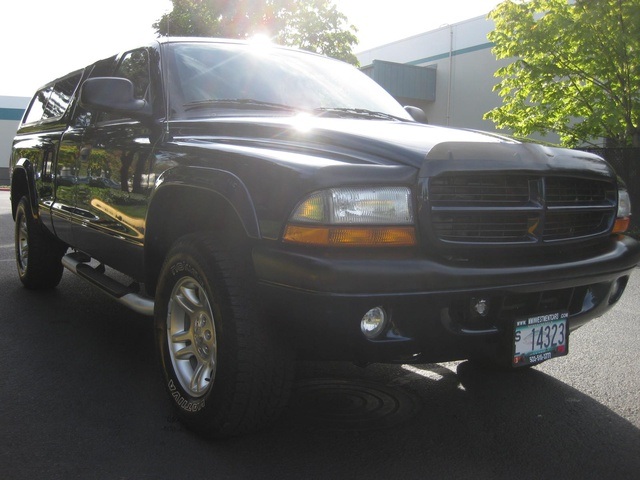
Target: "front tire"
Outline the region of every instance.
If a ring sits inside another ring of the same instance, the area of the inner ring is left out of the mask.
[[[255,296],[255,285],[248,257],[233,248],[224,248],[209,236],[191,235],[178,240],[169,253],[161,271],[157,290],[155,315],[156,337],[165,383],[179,418],[189,428],[210,437],[224,437],[246,433],[266,425],[276,418],[288,400],[293,368],[286,350],[277,346],[276,338],[260,313]]]
[[[63,272],[63,267],[61,260],[66,250],[66,246],[59,241],[41,225],[39,219],[34,216],[28,197],[22,197],[17,205],[15,220],[15,251],[17,267],[20,279],[25,287],[31,289],[50,289],[56,287],[60,282]]]

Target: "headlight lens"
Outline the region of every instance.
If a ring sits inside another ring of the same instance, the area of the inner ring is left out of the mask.
[[[379,188],[335,188],[315,192],[302,201],[294,210],[285,231],[284,240],[290,242],[316,245],[333,246],[406,246],[415,245],[416,239],[410,189],[403,187],[381,187]]]
[[[314,193],[298,205],[291,217],[291,222],[312,223],[319,223],[337,225],[382,225],[386,224],[403,225],[413,224],[413,217],[410,198],[410,189],[402,187],[366,188],[365,189],[353,188],[329,189]]]
[[[627,190],[621,189],[618,192],[618,209],[617,216],[618,218],[625,217],[629,217],[631,214],[631,204],[630,197]]]

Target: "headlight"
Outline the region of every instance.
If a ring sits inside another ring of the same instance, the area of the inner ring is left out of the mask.
[[[396,187],[394,188],[364,189],[351,188],[323,190],[312,194],[298,205],[291,217],[291,221],[305,223],[343,224],[413,224],[413,218],[410,200],[410,191],[406,188]]]
[[[631,203],[629,195],[627,190],[622,189],[618,191],[618,208],[617,217],[620,218],[627,217],[631,216]]]
[[[378,188],[335,188],[315,192],[299,203],[292,213],[284,233],[283,239],[289,242],[329,246],[410,246],[416,244],[416,239],[410,189],[403,187],[382,187]]]
[[[613,233],[621,233],[625,232],[628,228],[630,223],[631,209],[631,203],[628,191],[624,189],[620,189],[618,192],[618,205],[617,216],[613,230]]]

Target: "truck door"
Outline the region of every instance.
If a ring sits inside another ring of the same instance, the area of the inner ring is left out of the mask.
[[[90,213],[77,208],[77,186],[80,180],[79,173],[81,152],[84,150],[82,141],[86,129],[91,125],[91,113],[79,106],[76,91],[76,97],[68,116],[66,128],[61,136],[54,169],[54,185],[55,191],[51,204],[51,215],[57,236],[70,245],[76,247],[75,228],[87,219]],[[102,75],[113,70],[115,63],[115,57],[101,61],[85,69],[84,75]],[[76,82],[80,82],[79,76]]]
[[[150,128],[139,121],[103,112],[94,112],[90,126],[84,130],[78,161],[75,209],[87,213],[76,229],[76,243],[79,248],[106,264],[135,277],[142,271],[142,251],[145,230],[144,225],[150,192],[153,182],[150,175],[151,165]],[[149,53],[147,49],[139,49],[123,54],[112,76],[127,78],[133,82],[136,98],[150,100],[151,90],[149,62]]]

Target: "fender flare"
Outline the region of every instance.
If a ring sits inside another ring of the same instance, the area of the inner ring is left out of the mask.
[[[191,166],[179,166],[163,172],[157,180],[153,194],[150,200],[150,206],[154,203],[153,199],[172,186],[189,187],[217,195],[224,199],[235,212],[248,237],[255,239],[260,239],[261,235],[257,216],[251,196],[247,188],[240,178],[231,172],[215,168]]]
[[[36,193],[35,178],[35,174],[32,162],[26,158],[21,158],[16,163],[13,168],[11,179],[11,196],[12,214],[15,215],[17,204],[20,200],[15,194],[17,188],[15,179],[18,172],[23,172],[25,176],[25,186],[28,200],[29,200],[34,217],[39,217],[39,211]]]

